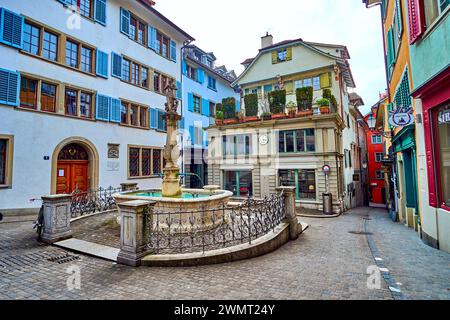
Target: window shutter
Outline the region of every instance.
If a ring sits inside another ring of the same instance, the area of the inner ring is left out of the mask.
[[[4,8],[0,8],[0,42],[18,49],[22,48],[23,37],[22,37],[24,21],[24,17],[21,16]]]
[[[393,36],[393,32],[392,28],[390,28],[387,35],[388,49],[388,67],[391,67],[394,63],[395,59],[394,42]]]
[[[189,93],[188,96],[188,111],[193,112],[194,112],[193,94],[191,93]]]
[[[95,0],[94,3],[94,20],[99,23],[105,26],[106,26],[106,1],[108,0]]]
[[[156,51],[156,42],[157,32],[155,28],[149,25],[148,28],[148,45],[151,49]]]
[[[108,119],[112,122],[120,123],[121,121],[121,100],[112,98],[111,100],[110,107],[110,119]]]
[[[407,0],[408,5],[409,25],[409,33],[410,37],[409,42],[412,46],[421,36],[425,30],[425,22],[423,6],[423,0]]]
[[[183,130],[184,128],[184,117],[182,117],[178,122],[178,129]]]
[[[158,127],[158,110],[153,108],[151,108],[150,111],[150,128],[155,129],[159,128]]]
[[[209,100],[205,99],[202,99],[202,106],[201,111],[202,115],[210,117],[209,116]]]
[[[176,62],[177,58],[177,49],[176,42],[172,40],[170,42],[170,56],[172,61]]]
[[[120,9],[121,14],[120,27],[120,31],[126,35],[129,36],[130,30],[130,12],[123,8]]]
[[[398,28],[398,33],[396,36],[400,39],[402,35],[403,31],[402,11],[401,1],[400,0],[396,0],[396,11],[395,13],[397,18]]]
[[[286,59],[287,61],[292,60],[292,47],[288,47],[286,50]]]
[[[182,89],[181,82],[179,81],[176,82],[177,90],[176,97],[181,100],[182,98]]]
[[[108,58],[108,54],[97,49],[96,56],[96,71],[97,75],[102,76],[100,77],[108,78],[108,73],[109,75],[108,68],[108,63],[109,59]]]
[[[115,77],[121,78],[122,76],[122,56],[112,52],[111,57],[112,55],[112,76]]]
[[[204,70],[200,68],[198,68],[198,82],[202,84],[204,83]]]
[[[327,88],[331,86],[330,83],[331,85],[330,73],[325,73],[320,75],[320,87],[323,88]]]
[[[185,60],[183,58],[182,63],[182,73],[183,75],[187,75],[187,65]]]
[[[277,51],[272,51],[272,64],[276,64],[278,60],[277,57]]]
[[[293,82],[291,81],[287,82],[285,84],[285,89],[287,94],[292,94],[293,92]]]
[[[19,99],[20,93],[19,95],[20,85],[20,74],[16,72],[8,71],[9,70],[0,69],[0,104],[3,104],[13,106],[19,106]]]
[[[191,144],[194,145],[195,143],[195,130],[194,126],[190,126],[189,128],[189,132],[191,141]]]
[[[96,119],[105,121],[109,121],[109,112],[111,100],[109,97],[98,94],[96,96]]]

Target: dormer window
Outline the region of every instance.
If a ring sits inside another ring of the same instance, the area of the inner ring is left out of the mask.
[[[194,51],[194,58],[199,61],[201,62],[202,60],[202,54],[196,51]]]
[[[278,51],[277,56],[277,60],[278,62],[282,62],[286,61],[287,55],[287,50],[285,49]]]

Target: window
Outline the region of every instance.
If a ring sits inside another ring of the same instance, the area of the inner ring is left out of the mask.
[[[130,15],[129,35],[130,39],[131,39],[142,45],[146,46],[147,44],[147,35],[148,25],[144,22],[135,16],[134,15]]]
[[[88,48],[82,47],[81,52],[81,69],[82,71],[91,73],[92,71],[92,50]]]
[[[302,152],[315,152],[315,129],[302,129],[300,130],[295,130],[279,131],[279,153]]]
[[[125,59],[123,59],[122,70],[122,79],[126,82],[130,82],[130,70],[131,62],[129,60]]]
[[[41,110],[44,111],[51,112],[55,112],[56,106],[56,92],[57,88],[56,85],[50,84],[42,81],[41,86]]]
[[[149,89],[149,83],[148,79],[149,75],[149,68],[139,63],[123,57],[122,64],[122,75],[121,80],[140,87],[147,89]]]
[[[216,105],[215,103],[210,101],[209,104],[209,113],[210,117],[215,117],[216,111]]]
[[[12,177],[13,169],[12,171],[13,149],[13,136],[4,135],[0,135],[0,186],[4,187],[6,186],[10,187],[12,184]]]
[[[203,145],[203,129],[201,127],[195,126],[194,127],[194,144],[197,145]]]
[[[382,136],[380,135],[372,135],[372,139],[371,137],[372,144],[381,144],[382,142]]]
[[[277,62],[283,62],[287,60],[287,50],[285,47],[284,49],[278,50],[277,55]]]
[[[126,125],[134,126],[135,127],[148,128],[148,107],[135,104],[124,101],[122,101],[121,108],[121,124]]]
[[[252,196],[253,192],[252,185],[252,171],[224,171],[224,186],[225,190],[231,191],[235,196],[240,197],[245,197]]]
[[[384,179],[384,176],[383,171],[379,170],[378,169],[375,173],[375,179]]]
[[[66,115],[92,119],[94,113],[93,110],[93,93],[79,89],[66,88],[65,91],[65,103],[64,101]]]
[[[68,40],[66,42],[66,64],[69,66],[76,68],[78,68],[78,44],[75,43]]]
[[[82,15],[89,18],[93,18],[93,0],[67,0],[68,5],[76,6],[78,9],[81,15]]]
[[[20,106],[26,108],[33,109],[37,109],[37,93],[38,81],[24,77],[21,78],[20,97]]]
[[[315,170],[304,170],[298,169],[288,170],[284,169],[278,171],[278,181],[279,186],[290,186],[295,187],[296,200],[316,200],[316,191]]]
[[[294,88],[296,89],[304,87],[314,87],[312,88],[316,91],[321,89],[321,87],[320,76],[318,76],[311,78],[307,78],[299,80],[296,80],[294,83]]]
[[[197,77],[198,73],[197,69],[189,65],[187,65],[186,68],[187,68],[186,71],[188,73],[186,73],[189,78],[193,80],[197,81]]]
[[[315,90],[319,90],[321,89],[320,82],[320,77],[313,77],[313,89]]]
[[[32,54],[38,55],[39,53],[40,31],[40,29],[26,22],[24,23],[23,40],[23,50]]]
[[[194,112],[201,113],[201,98],[197,96],[194,95],[193,98],[193,110]]]
[[[210,76],[208,76],[208,88],[215,90],[216,90],[216,79]]]
[[[161,93],[161,89],[160,80],[161,76],[158,72],[154,72],[154,91],[160,93]]]
[[[84,92],[81,92],[80,97],[80,114],[82,117],[91,118],[92,102],[92,94]]]
[[[167,58],[169,58],[170,50],[169,51],[170,45],[170,39],[161,34],[158,30],[157,32],[156,39],[156,52],[163,56]]]
[[[66,89],[65,92],[65,106],[66,114],[68,115],[77,116],[77,96],[78,94],[76,90],[68,89]]]
[[[140,86],[143,87],[148,88],[148,68],[144,67],[141,67],[141,75]]]
[[[43,50],[43,57],[49,60],[55,61],[58,59],[57,58],[58,36],[54,34],[47,31],[44,31]]]
[[[435,148],[436,156],[435,161],[437,170],[438,184],[438,195],[441,203],[447,207],[450,207],[450,135],[450,104],[448,103],[442,107],[438,108],[434,111],[434,117],[436,125],[434,126],[435,135],[437,140],[435,144]]]
[[[136,147],[132,146],[134,147],[129,147],[129,151],[128,164],[129,169],[128,171],[129,177],[141,178],[150,177],[157,174],[161,173],[162,163],[162,150],[160,149],[145,147]]]
[[[242,134],[240,135],[233,135],[223,136],[222,140],[223,144],[222,143],[223,157],[249,156],[252,151],[251,139],[251,135]]]
[[[428,27],[443,13],[450,3],[450,1],[448,0],[426,0],[425,2],[424,0],[425,18],[426,26]]]
[[[139,76],[140,66],[134,63],[132,63],[131,81],[131,83],[135,85],[139,85]]]
[[[375,161],[378,162],[382,162],[383,158],[383,153],[377,153],[379,152],[375,153]]]

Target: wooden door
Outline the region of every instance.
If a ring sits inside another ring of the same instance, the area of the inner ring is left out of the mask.
[[[56,194],[69,194],[76,190],[83,191],[87,191],[89,187],[88,175],[89,169],[89,161],[59,161],[57,167],[57,179]]]

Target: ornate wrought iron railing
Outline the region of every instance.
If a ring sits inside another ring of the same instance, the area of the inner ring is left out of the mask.
[[[83,191],[75,190],[72,194],[71,210],[71,214],[73,218],[93,213],[107,211],[115,208],[116,204],[115,200],[112,195],[122,191],[122,187],[115,188],[110,186],[109,188],[100,188],[96,190]]]
[[[149,251],[155,254],[202,252],[247,243],[251,244],[255,240],[275,230],[281,223],[285,217],[284,198],[283,194],[277,194],[265,198],[261,200],[249,199],[237,206],[232,206],[222,203],[213,208],[204,207],[194,210],[155,207],[152,213],[147,215],[149,230],[149,239],[148,243]]]

